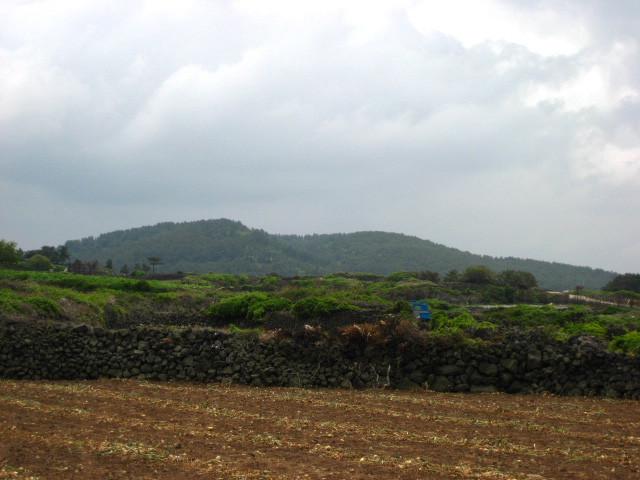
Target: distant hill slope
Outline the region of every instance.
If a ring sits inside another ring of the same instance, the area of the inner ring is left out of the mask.
[[[260,230],[248,228],[240,222],[224,219],[177,223],[169,222],[103,234],[99,236],[66,242],[71,258],[86,261],[98,260],[102,266],[110,258],[117,269],[126,263],[131,268],[137,263],[148,263],[147,258],[153,256],[161,258],[164,265],[159,268],[163,272],[186,271],[196,273],[208,272],[259,275],[275,272],[284,275],[319,275],[342,271],[387,274],[401,270],[415,271],[426,270],[436,271],[443,275],[452,268],[461,271],[470,266],[483,265],[496,272],[512,269],[528,271],[535,275],[541,287],[554,290],[570,289],[580,284],[591,290],[599,289],[615,277],[616,273],[586,267],[509,257],[501,258],[473,254],[403,234],[380,232],[296,236],[292,235],[272,235]]]

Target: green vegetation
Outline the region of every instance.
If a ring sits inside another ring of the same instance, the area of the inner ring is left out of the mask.
[[[21,256],[16,247],[17,246],[15,242],[6,241],[0,239],[0,266],[11,266],[17,264],[19,261]]]
[[[207,312],[210,317],[217,320],[226,321],[241,318],[245,318],[254,322],[260,322],[264,320],[265,316],[268,312],[274,312],[288,310],[292,305],[290,301],[284,298],[278,298],[262,293],[248,293],[224,299],[210,307]]]
[[[45,257],[45,255],[37,254],[27,259],[26,264],[29,270],[42,271],[47,271],[52,269],[53,265],[49,258]]]
[[[407,272],[417,280],[428,280],[438,283],[442,277],[448,282],[482,283],[488,280],[501,282],[504,286],[531,287],[531,281],[535,279],[542,288],[557,290],[573,289],[577,285],[584,285],[586,289],[595,290],[610,282],[617,274],[597,269],[509,257],[497,258],[469,253],[410,236],[383,232],[364,232],[341,234],[296,236],[292,235],[271,235],[261,230],[250,229],[239,222],[223,219],[178,223],[167,222],[156,225],[108,233],[99,236],[70,241],[65,244],[71,258],[89,262],[96,260],[103,266],[110,258],[115,271],[145,270],[132,267],[136,264],[144,265],[148,258],[162,258],[164,272],[182,271],[195,273],[240,274],[263,276],[277,271],[280,275],[325,275],[340,271],[371,272],[363,275],[391,275],[390,281],[405,280]],[[483,268],[502,273],[496,278],[485,278]],[[148,257],[151,252],[157,257]],[[521,272],[514,275],[507,272]]]
[[[318,316],[330,315],[339,312],[350,310],[360,310],[359,308],[333,297],[322,297],[310,296],[299,301],[294,304],[292,310],[294,314],[302,318],[310,318]]]
[[[38,315],[43,317],[52,318],[59,317],[62,312],[61,308],[52,300],[48,298],[38,297],[31,297],[24,299],[25,303],[32,306],[35,311]]]
[[[632,331],[620,336],[613,339],[610,345],[613,350],[620,351],[625,353],[640,354],[640,331]]]
[[[602,289],[604,291],[617,292],[621,291],[625,291],[632,292],[637,294],[640,293],[640,274],[632,274],[628,273],[626,274],[617,276],[605,285]]]
[[[426,271],[396,271],[389,275],[337,273],[320,276],[281,277],[275,274],[260,276],[221,274],[184,275],[170,281],[128,277],[85,275],[46,271],[0,270],[0,318],[85,322],[97,325],[151,323],[170,317],[201,325],[259,327],[274,319],[296,319],[305,323],[311,319],[320,324],[326,319],[334,318],[348,319],[351,314],[360,322],[384,320],[390,322],[402,319],[424,333],[481,341],[500,337],[511,331],[541,330],[551,337],[562,340],[577,335],[587,335],[607,341],[612,349],[628,353],[639,353],[640,312],[632,302],[639,295],[632,292],[599,292],[581,291],[579,295],[555,294],[535,288],[536,281],[519,271],[494,272],[487,268],[471,267],[457,274],[459,279],[475,280],[469,283],[438,281],[437,273]],[[420,322],[413,317],[410,300],[426,300],[432,313],[430,321]]]

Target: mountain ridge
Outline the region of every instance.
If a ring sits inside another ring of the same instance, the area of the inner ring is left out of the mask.
[[[507,270],[525,270],[535,275],[541,287],[554,290],[572,289],[579,284],[590,290],[598,290],[618,274],[604,270],[553,262],[513,257],[495,257],[471,253],[406,234],[378,231],[363,231],[347,233],[295,235],[269,234],[263,230],[249,228],[240,222],[223,218],[185,222],[166,222],[124,230],[119,230],[65,243],[72,258],[87,261],[97,260],[103,265],[110,258],[117,269],[126,263],[131,268],[137,263],[142,264],[151,256],[159,257],[164,264],[161,270],[167,272],[182,271],[197,273],[207,272],[258,275],[277,273],[281,275],[322,275],[341,271],[374,273],[385,275],[401,270],[414,271],[430,270],[443,274],[454,269],[461,271],[471,266],[483,265],[496,272]]]

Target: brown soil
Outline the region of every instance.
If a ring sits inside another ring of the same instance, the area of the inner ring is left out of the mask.
[[[155,383],[136,381],[108,380],[81,382],[17,381],[0,380],[0,479],[411,479],[481,478],[486,479],[640,479],[640,403],[631,401],[540,396],[446,394],[419,392],[312,390],[285,388],[255,388],[217,384]]]

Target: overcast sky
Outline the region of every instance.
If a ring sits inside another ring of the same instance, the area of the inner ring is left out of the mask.
[[[361,1],[239,0],[233,1],[135,0],[0,0],[0,236],[28,249],[160,222],[228,218],[274,233],[331,233],[376,230],[404,233],[478,254],[532,258],[624,272],[640,272],[640,4],[637,0],[513,0]]]

